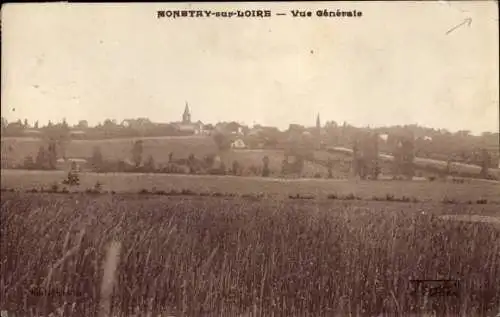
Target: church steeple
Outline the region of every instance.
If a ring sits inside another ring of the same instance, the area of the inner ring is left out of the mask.
[[[191,116],[190,111],[188,105],[188,104],[186,101],[185,109],[182,118],[183,118],[182,121],[184,123],[191,123]]]
[[[321,147],[321,127],[320,116],[318,112],[316,120],[316,133],[317,149],[320,149]]]

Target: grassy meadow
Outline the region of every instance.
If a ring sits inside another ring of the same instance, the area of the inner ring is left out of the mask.
[[[320,179],[289,179],[254,177],[195,175],[123,173],[80,173],[80,186],[66,187],[70,191],[82,191],[93,188],[97,182],[101,184],[104,191],[127,192],[137,192],[141,190],[153,191],[158,190],[168,191],[185,189],[200,193],[226,193],[243,194],[264,193],[268,196],[285,197],[298,194],[305,195],[312,195],[319,198],[334,195],[342,196],[351,195],[364,199],[383,197],[391,195],[396,198],[407,197],[413,200],[441,202],[445,199],[465,203],[470,201],[483,200],[492,203],[500,204],[500,182],[479,180],[469,180],[460,184],[449,181],[436,180],[432,182],[426,181],[401,181],[385,180],[375,181]],[[53,184],[58,184],[59,190],[66,186],[61,184],[66,175],[65,171],[37,171],[15,170],[2,170],[0,177],[3,188],[10,188],[24,191],[31,190],[50,189]]]
[[[486,214],[498,216],[497,205],[478,205],[325,200],[253,199],[241,197],[158,196],[126,194],[105,195],[19,193],[3,192],[1,203],[1,257],[0,308],[26,317],[52,313],[57,316],[96,316],[106,298],[111,316],[407,316],[433,310],[440,316],[495,316],[500,298],[500,229],[493,224],[450,221],[437,217],[446,214]],[[455,297],[427,297],[411,283],[410,279],[458,279],[460,287]],[[121,246],[116,267],[114,292],[107,299],[103,288],[103,268],[106,248],[114,240]],[[49,297],[31,291],[42,286],[54,291]]]

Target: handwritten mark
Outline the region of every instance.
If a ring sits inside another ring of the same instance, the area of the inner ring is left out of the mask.
[[[472,18],[468,17],[469,18],[465,18],[464,21],[457,25],[452,28],[446,32],[446,36],[447,35],[458,28],[466,24],[467,24],[468,27],[470,27],[472,20]]]

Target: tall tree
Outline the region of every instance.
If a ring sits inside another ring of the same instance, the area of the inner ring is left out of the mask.
[[[48,164],[47,163],[47,155],[44,146],[40,146],[36,157],[35,163],[38,169],[43,169],[47,168]]]
[[[269,164],[269,158],[268,156],[264,156],[263,160],[262,158],[263,163],[263,167],[262,174],[263,177],[268,177],[270,173]]]
[[[491,157],[487,150],[483,148],[482,153],[482,158],[480,176],[483,178],[487,178],[488,176],[488,172],[491,162]]]
[[[224,151],[229,149],[231,144],[230,141],[230,139],[224,134],[219,132],[215,134],[213,138],[219,150],[220,151]]]
[[[57,153],[56,140],[52,139],[49,141],[48,150],[48,165],[50,169],[56,169],[57,157]]]
[[[101,150],[99,146],[95,146],[93,149],[93,151],[91,159],[91,164],[94,169],[95,170],[99,170],[102,168],[103,162],[103,156]]]
[[[143,147],[143,141],[141,140],[139,140],[135,142],[132,150],[132,159],[136,166],[137,167],[139,167],[142,161]]]
[[[82,129],[87,129],[88,127],[88,121],[86,120],[80,120],[77,125],[77,128]]]
[[[403,175],[410,179],[414,176],[414,165],[413,163],[415,155],[414,154],[414,143],[412,139],[406,138],[400,138],[395,151],[394,152],[394,171],[396,174]]]

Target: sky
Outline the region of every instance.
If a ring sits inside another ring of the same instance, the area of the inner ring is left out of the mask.
[[[415,124],[454,131],[461,130],[499,132],[499,65],[498,14],[494,1],[378,2],[226,3],[73,4],[59,3],[10,4],[2,6],[2,62],[1,113],[9,122],[24,118],[44,124],[49,120],[57,122],[65,118],[71,125],[85,119],[92,125],[109,118],[119,121],[129,118],[147,117],[156,122],[180,121],[186,101],[190,106],[193,120],[209,123],[228,121],[276,126],[284,130],[292,123],[314,126],[318,112],[322,121],[346,122],[356,126],[377,126]],[[157,10],[187,9],[226,10],[269,9],[273,13],[271,18],[157,18]],[[317,9],[362,11],[362,17],[317,17]],[[289,12],[294,9],[311,10],[312,18],[294,18]],[[285,16],[275,16],[277,12],[289,13]]]

